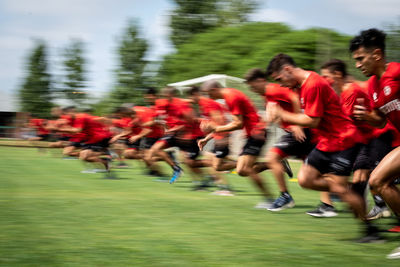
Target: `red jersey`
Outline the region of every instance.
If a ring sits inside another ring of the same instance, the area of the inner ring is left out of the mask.
[[[368,81],[368,85],[369,93],[373,101],[373,108],[377,109],[386,116],[388,120],[392,123],[397,130],[400,131],[400,63],[392,62],[388,63],[387,67],[380,79],[375,75],[371,77]]]
[[[110,138],[112,135],[110,131],[108,131],[107,127],[103,124],[97,120],[98,117],[83,113],[75,115],[74,126],[75,128],[79,128],[83,130],[80,132],[84,134],[79,136],[78,134],[79,139],[85,138],[87,144],[93,144],[102,141],[103,139]]]
[[[293,99],[298,97],[297,93],[286,87],[284,87],[278,84],[272,83],[270,83],[266,86],[265,91],[265,102],[267,103],[269,102],[276,103],[283,109],[289,112],[294,112],[293,105]],[[282,128],[286,129],[291,125],[286,122],[282,122],[281,127],[282,125]]]
[[[147,122],[154,121],[154,120],[157,116],[157,114],[156,107],[154,106],[147,107],[143,106],[135,106],[134,109],[138,118],[139,118],[142,124]],[[143,127],[151,130],[151,132],[145,137],[152,138],[159,138],[163,136],[164,132],[164,128],[161,126],[156,124],[156,125],[145,127]]]
[[[46,129],[45,128],[46,123],[47,125],[47,120],[44,119],[34,118],[30,120],[30,127],[35,128],[37,132],[37,135],[46,135],[50,133],[51,132]]]
[[[351,148],[358,142],[360,142],[356,127],[352,124],[351,119],[344,115],[341,107],[339,97],[326,80],[314,72],[309,72],[309,76],[300,88],[300,100],[301,106],[307,116],[321,118],[318,126],[314,129],[313,133],[317,135],[318,142],[316,148],[325,152],[333,152],[345,150]]]
[[[202,117],[203,116],[209,118],[213,121],[211,117],[211,113],[216,112],[221,116],[222,121],[221,119],[222,124],[217,122],[215,122],[219,125],[224,125],[227,121],[224,115],[224,113],[227,111],[223,104],[218,103],[218,102],[206,97],[200,97],[199,100],[198,104],[200,108]],[[222,133],[214,133],[213,136],[214,139],[222,139],[228,136],[230,134],[225,132],[220,132]]]
[[[223,88],[222,91],[223,97],[230,112],[233,115],[239,116],[240,114],[243,118],[243,127],[245,130],[248,137],[254,134],[257,134],[257,130],[258,131],[265,128],[264,122],[262,123],[261,119],[257,113],[256,109],[248,97],[242,92],[236,89],[230,88]]]

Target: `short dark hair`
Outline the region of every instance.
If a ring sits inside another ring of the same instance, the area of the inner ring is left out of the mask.
[[[188,94],[191,96],[197,93],[200,93],[200,89],[199,86],[193,86],[189,89]]]
[[[342,60],[337,59],[333,59],[328,61],[321,66],[321,69],[328,69],[332,74],[334,71],[338,71],[341,72],[344,77],[347,76],[347,72],[346,65]]]
[[[156,88],[152,87],[148,87],[145,92],[145,94],[149,94],[156,95],[157,93],[157,92]]]
[[[67,106],[63,108],[62,109],[63,112],[67,112],[71,110],[76,109],[76,106],[70,105],[72,106]]]
[[[244,80],[245,78],[246,82],[250,82],[260,78],[262,79],[266,79],[266,76],[262,69],[258,68],[253,68],[248,71],[244,77]]]
[[[293,58],[286,54],[280,53],[273,57],[273,58],[269,63],[269,64],[266,69],[266,76],[268,77],[272,75],[272,73],[280,71],[284,65],[290,65],[295,67],[296,65],[295,60],[294,62]]]
[[[350,42],[350,44],[349,48],[350,52],[353,52],[361,47],[363,47],[367,49],[374,49],[378,48],[382,50],[382,53],[385,53],[385,42],[386,34],[382,31],[375,28],[372,28],[367,30],[361,31],[359,35],[355,36]]]

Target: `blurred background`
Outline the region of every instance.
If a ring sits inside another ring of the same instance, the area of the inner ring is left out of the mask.
[[[388,34],[388,60],[400,60],[400,6],[396,0],[358,0],[348,1],[342,0],[324,1],[304,0],[300,1],[278,0],[153,0],[149,1],[131,0],[106,1],[102,0],[79,1],[75,0],[0,0],[0,56],[2,60],[0,75],[0,133],[2,137],[13,137],[15,127],[24,116],[17,112],[30,112],[34,117],[49,118],[52,105],[72,105],[94,108],[96,114],[107,114],[112,108],[126,102],[143,104],[142,91],[148,86],[160,88],[166,85],[212,74],[224,74],[241,79],[249,68],[260,67],[264,69],[271,57],[280,52],[291,54],[301,67],[317,71],[322,62],[332,58],[339,58],[349,63],[350,73],[360,80],[365,79],[354,67],[347,49],[350,38],[361,30],[373,27],[384,29]],[[245,85],[233,85],[248,93],[261,109],[263,101],[251,93]]]

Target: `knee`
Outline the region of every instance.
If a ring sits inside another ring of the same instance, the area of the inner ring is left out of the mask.
[[[84,150],[80,152],[79,155],[79,159],[82,160],[86,161],[89,157],[90,151],[88,150]]]
[[[311,188],[311,183],[310,179],[308,179],[304,176],[300,174],[298,176],[298,184],[303,188],[307,188],[305,189]]]
[[[250,172],[248,169],[249,168],[237,168],[237,171],[238,175],[244,177],[249,176]]]

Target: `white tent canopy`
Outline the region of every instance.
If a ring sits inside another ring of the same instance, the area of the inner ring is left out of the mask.
[[[223,74],[212,74],[208,75],[192,79],[178,82],[169,84],[168,85],[176,88],[182,91],[188,88],[193,85],[198,85],[204,82],[211,80],[216,80],[221,83],[222,86],[226,87],[228,82],[243,83],[244,79],[239,78]]]

